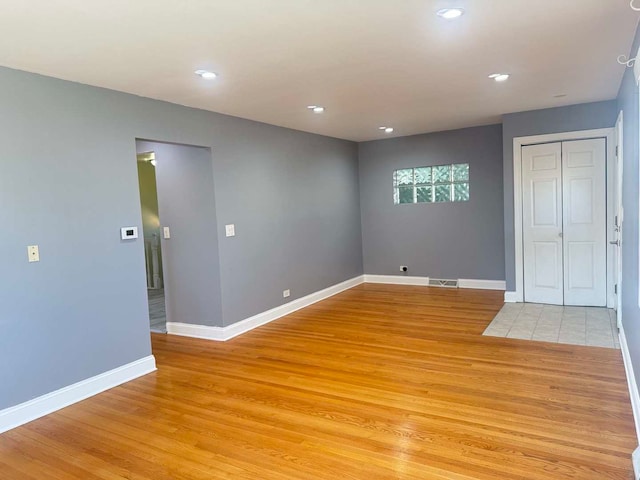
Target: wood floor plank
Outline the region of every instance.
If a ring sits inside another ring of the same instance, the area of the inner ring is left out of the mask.
[[[192,480],[219,478],[274,480],[307,479],[394,479],[479,480],[632,479],[631,453],[637,442],[620,350],[555,344],[482,336],[483,331],[502,306],[502,292],[365,284],[349,290],[224,343],[154,334],[151,339],[159,370],[0,436],[0,477],[9,479]]]

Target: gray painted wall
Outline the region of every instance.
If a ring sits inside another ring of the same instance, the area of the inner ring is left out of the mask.
[[[515,137],[614,127],[617,116],[617,109],[616,100],[600,102],[509,114],[503,116],[504,200],[504,257],[506,282],[508,291],[515,291],[515,253],[513,179],[513,141]]]
[[[358,185],[357,144],[233,119],[243,127],[226,128],[220,131],[220,138],[231,137],[227,141],[218,143],[213,150],[221,266],[223,318],[225,326],[299,297],[362,274],[360,211]],[[236,237],[224,238],[224,224],[235,223]],[[283,289],[291,289],[291,298],[284,300],[282,296]]]
[[[170,239],[161,239],[164,270],[165,300],[168,322],[181,322],[201,325],[222,326],[221,292],[213,168],[211,150],[207,148],[142,141],[137,141],[136,146],[138,152],[155,151],[158,207],[161,226],[169,226],[171,234]]]
[[[427,276],[436,278],[504,280],[502,165],[502,129],[500,124],[466,129],[361,143],[359,147],[360,185],[362,220],[364,271],[369,274],[400,275],[399,265],[407,265],[411,276]],[[392,194],[392,176],[394,169],[454,163],[470,163],[470,201],[453,203],[394,205]]]
[[[639,240],[639,197],[640,199],[638,162],[639,154],[639,106],[638,90],[632,69],[628,69],[623,79],[618,98],[618,108],[623,111],[624,128],[623,133],[623,152],[624,158],[623,199],[624,215],[622,249],[623,260],[622,277],[623,325],[632,361],[637,384],[640,385],[640,320],[639,295]],[[634,57],[640,45],[640,30],[634,40],[630,58]]]
[[[136,137],[212,148],[219,245],[222,322],[227,325],[283,303],[282,289],[291,288],[291,300],[361,274],[362,268],[358,182],[357,145],[352,143],[12,70],[0,67],[0,222],[9,234],[0,236],[0,380],[0,410],[149,355],[150,349],[143,242],[119,240],[120,226],[141,224],[136,162]],[[26,245],[40,244],[41,263],[27,264]],[[237,236],[229,239],[222,237],[225,223],[236,223]]]

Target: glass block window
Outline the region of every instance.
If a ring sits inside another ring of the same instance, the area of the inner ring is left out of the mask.
[[[395,204],[432,203],[468,201],[470,197],[469,176],[469,164],[453,164],[401,169],[393,172],[393,196]]]

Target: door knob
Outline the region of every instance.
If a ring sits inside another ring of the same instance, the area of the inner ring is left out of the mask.
[[[610,244],[615,245],[619,247],[620,245],[620,240],[614,240],[616,241],[611,241],[609,242]]]
[[[563,237],[563,232],[561,232],[557,235],[561,238]]]

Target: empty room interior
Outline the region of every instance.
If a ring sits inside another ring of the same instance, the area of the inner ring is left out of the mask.
[[[0,367],[0,478],[8,480],[393,479],[477,480],[640,479],[640,439],[640,93],[640,0],[320,0],[110,0],[2,1],[0,57]]]

